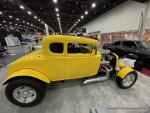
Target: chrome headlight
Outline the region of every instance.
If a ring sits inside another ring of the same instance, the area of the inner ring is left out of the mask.
[[[115,68],[115,69],[117,72],[121,70],[121,69],[117,64]]]

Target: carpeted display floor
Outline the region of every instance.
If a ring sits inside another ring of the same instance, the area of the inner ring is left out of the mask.
[[[149,77],[150,77],[150,70],[146,68],[143,68],[140,72],[145,75]]]

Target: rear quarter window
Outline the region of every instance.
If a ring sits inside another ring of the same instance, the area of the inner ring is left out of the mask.
[[[51,52],[56,53],[63,53],[64,49],[64,47],[63,43],[51,43],[49,46]]]

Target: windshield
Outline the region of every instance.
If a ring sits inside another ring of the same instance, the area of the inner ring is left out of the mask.
[[[140,48],[146,48],[150,49],[150,42],[137,42]]]

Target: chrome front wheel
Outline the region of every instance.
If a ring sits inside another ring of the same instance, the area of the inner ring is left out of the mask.
[[[116,82],[119,87],[123,89],[126,89],[132,87],[135,83],[138,77],[137,72],[134,71],[128,74],[123,78],[118,77],[116,78]]]
[[[125,85],[127,87],[134,83],[135,79],[135,74],[129,74],[123,79],[122,83],[124,87]]]

